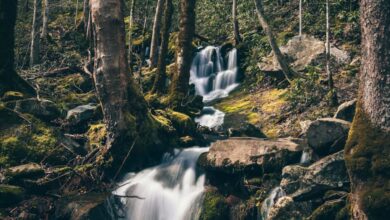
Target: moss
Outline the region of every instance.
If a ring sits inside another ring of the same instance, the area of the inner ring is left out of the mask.
[[[97,124],[90,125],[89,131],[88,129],[87,133],[88,143],[90,150],[97,148],[100,148],[104,146],[106,142],[106,138],[107,132],[105,124],[101,123]]]
[[[8,91],[3,95],[2,100],[6,101],[10,101],[14,100],[23,99],[24,97],[24,96],[21,92],[13,91]]]
[[[210,190],[209,188],[209,190],[205,192],[202,210],[202,212],[200,216],[200,220],[223,220],[228,219],[228,206],[226,202],[224,197],[216,190],[212,189]]]
[[[324,220],[335,219],[339,211],[344,207],[345,203],[345,201],[341,200],[337,200],[333,201],[330,201],[326,202],[322,205],[316,209],[314,211],[312,214],[310,219],[313,220]]]
[[[389,191],[390,183],[389,163],[390,151],[390,134],[382,129],[371,124],[369,118],[363,110],[360,102],[358,102],[355,117],[351,127],[347,143],[345,149],[345,161],[351,177],[352,192],[356,198],[360,200],[359,208],[362,209],[369,219],[385,219],[390,211],[390,195]],[[351,207],[356,207],[355,204]]]

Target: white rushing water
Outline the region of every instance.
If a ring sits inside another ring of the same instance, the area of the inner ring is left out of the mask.
[[[194,84],[196,89],[197,94],[203,96],[203,101],[206,103],[215,99],[220,98],[227,97],[229,93],[233,90],[239,85],[237,82],[238,69],[237,66],[237,50],[233,49],[227,53],[227,64],[222,56],[221,51],[219,47],[208,46],[196,54],[191,67],[190,84]]]
[[[239,84],[237,81],[238,72],[237,61],[237,50],[233,49],[227,53],[226,59],[223,58],[219,47],[208,46],[196,54],[192,64],[191,70],[190,83],[195,85],[196,93],[202,96],[205,103],[212,101],[219,98],[227,97],[229,93],[235,89]],[[211,128],[218,129],[223,125],[225,113],[211,106],[205,106],[201,116],[195,119],[195,120],[199,125]]]
[[[282,188],[281,187],[277,187],[273,189],[267,198],[263,201],[261,209],[261,214],[262,220],[267,220],[268,218],[269,212],[270,210],[273,206],[281,197],[286,196],[286,194]]]
[[[208,151],[208,148],[202,148],[194,147],[189,149],[179,150],[175,150],[175,155],[171,156],[165,156],[162,163],[158,166],[146,169],[136,174],[130,174],[125,177],[123,182],[119,183],[120,187],[112,194],[123,196],[137,196],[142,199],[132,198],[122,198],[121,201],[126,210],[125,219],[134,220],[173,220],[198,219],[200,208],[200,201],[204,187],[205,178],[204,174],[199,175],[196,171],[196,165],[197,159],[201,153]]]

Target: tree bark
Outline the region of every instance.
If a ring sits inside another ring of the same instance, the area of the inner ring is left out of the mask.
[[[239,25],[237,17],[237,0],[233,0],[232,8],[232,12],[233,24],[234,36],[235,44],[238,45],[241,41],[241,39],[239,29]]]
[[[146,102],[140,93],[128,71],[128,63],[126,57],[125,30],[125,26],[123,18],[123,0],[90,0],[90,8],[92,16],[92,22],[95,32],[95,57],[94,78],[96,90],[103,109],[104,121],[107,128],[107,146],[105,150],[113,153],[114,164],[120,163],[131,144],[137,138],[139,134],[147,135],[154,130],[150,123],[150,118]]]
[[[390,182],[389,162],[390,154],[390,33],[390,2],[386,0],[379,0],[375,1],[367,0],[361,0],[360,7],[360,19],[362,34],[362,60],[360,76],[360,84],[357,109],[356,113],[345,149],[345,158],[351,181],[351,194],[350,198],[352,213],[354,219],[387,219],[390,212],[390,194],[389,190]]]
[[[188,91],[191,65],[192,64],[193,52],[192,42],[195,32],[195,10],[196,0],[181,0],[180,3],[179,33],[178,36],[178,49],[176,59],[177,72],[174,74],[170,90],[171,102],[173,108],[182,108],[182,102],[186,99]]]
[[[89,0],[84,0],[83,3],[83,19],[82,17],[84,31],[86,34],[87,35],[89,15]]]
[[[150,66],[151,68],[155,68],[157,64],[158,55],[159,51],[158,52],[159,39],[161,20],[162,13],[163,9],[164,1],[166,0],[158,0],[157,2],[156,11],[154,19],[152,34],[151,44],[150,49],[150,60],[151,64]]]
[[[161,93],[164,92],[167,78],[166,73],[166,55],[168,51],[169,36],[170,34],[169,30],[171,26],[171,22],[172,18],[173,10],[172,0],[165,0],[165,4],[164,15],[163,24],[161,32],[161,43],[159,56],[158,61],[156,77],[152,91],[153,92]]]
[[[130,7],[129,24],[128,41],[129,41],[128,54],[129,66],[130,74],[133,75],[133,66],[132,47],[132,39],[133,17],[133,13],[135,5],[135,0],[131,0]]]
[[[40,50],[40,41],[39,28],[41,27],[40,23],[41,11],[41,0],[34,0],[34,4],[33,19],[31,35],[30,57],[30,66],[32,66],[38,64],[40,60],[39,56]]]
[[[299,35],[301,38],[302,34],[302,0],[299,0]]]
[[[13,0],[2,0],[0,3],[0,68],[0,98],[6,91],[13,90],[22,92],[29,95],[35,95],[35,90],[15,72],[14,67],[14,42],[15,38],[14,33],[14,29],[16,20],[17,8],[17,1]]]
[[[47,37],[48,22],[49,10],[49,0],[44,0],[44,8],[42,21],[42,25],[41,38],[43,39]]]
[[[264,13],[263,5],[262,4],[262,0],[254,0],[255,5],[259,22],[268,37],[269,43],[279,64],[284,74],[286,79],[290,82],[292,77],[296,74],[291,70],[291,69],[287,63],[277,44],[276,40],[272,31],[272,29]]]

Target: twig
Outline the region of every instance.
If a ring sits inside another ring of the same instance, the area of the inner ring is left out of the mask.
[[[113,179],[115,181],[120,172],[129,156],[135,144],[137,139],[136,138],[133,142],[131,147],[127,153],[127,154],[121,164],[121,165],[117,171]]]
[[[123,195],[111,194],[114,196],[122,198],[134,198],[142,200],[146,199],[145,198],[133,195]]]

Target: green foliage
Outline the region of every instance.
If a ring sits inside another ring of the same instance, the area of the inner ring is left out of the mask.
[[[210,190],[205,193],[204,197],[202,213],[201,212],[200,220],[223,220],[228,219],[228,206],[225,200],[225,199],[218,191],[214,190]]]
[[[303,106],[309,106],[317,103],[323,98],[325,90],[319,83],[320,75],[316,67],[308,67],[306,74],[305,73],[306,78],[297,78],[293,80],[286,94],[287,101],[288,99],[294,107]]]

